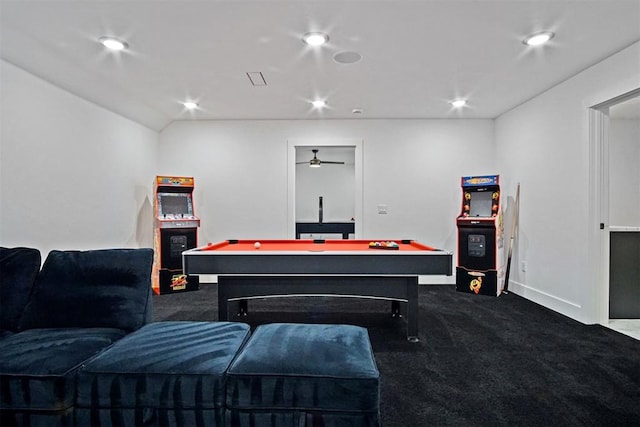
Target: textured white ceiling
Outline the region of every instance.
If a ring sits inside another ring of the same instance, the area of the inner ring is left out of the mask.
[[[160,130],[173,120],[212,119],[494,118],[640,39],[640,0],[522,0],[304,1],[186,0],[164,1],[116,1],[0,0],[0,53],[3,59],[78,95],[154,129]],[[535,49],[522,44],[523,36],[544,29],[557,33],[551,44]],[[115,35],[129,42],[130,50],[119,54],[108,53],[96,40],[103,35]],[[322,30],[331,36],[328,45],[314,49],[300,42],[303,33]],[[363,59],[355,64],[339,64],[332,59],[336,53],[355,50]],[[245,73],[262,72],[268,85],[254,88]],[[447,102],[457,96],[467,97],[470,105],[457,112]],[[179,102],[188,98],[199,100],[200,110],[187,113]],[[327,98],[328,108],[321,111],[313,110],[308,102],[315,97]],[[353,115],[353,108],[363,109],[361,114]]]

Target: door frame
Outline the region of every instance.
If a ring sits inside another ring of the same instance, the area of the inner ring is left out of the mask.
[[[609,108],[612,106],[640,96],[640,88],[636,88],[589,107],[589,200],[588,241],[590,265],[590,275],[592,283],[594,307],[596,322],[607,325],[609,321],[609,267],[610,260],[609,217],[609,131],[610,127]]]
[[[355,198],[355,238],[361,238],[363,231],[364,218],[363,211],[363,152],[364,142],[362,139],[350,138],[300,138],[287,140],[287,187],[288,191],[287,200],[287,234],[289,239],[295,239],[295,231],[296,213],[295,209],[296,179],[296,148],[335,147],[345,147],[354,148]]]

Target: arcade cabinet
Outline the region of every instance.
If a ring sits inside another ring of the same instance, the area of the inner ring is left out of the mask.
[[[505,273],[503,222],[500,196],[499,175],[490,176],[470,176],[461,178],[462,192],[463,196],[461,213],[457,218],[458,240],[458,264],[456,268],[456,291],[477,294],[499,296],[504,287]]]
[[[160,294],[199,290],[199,277],[184,274],[182,264],[182,252],[197,247],[197,230],[201,221],[194,215],[192,194],[194,189],[194,179],[190,177],[157,176],[155,182],[154,210],[155,214],[154,231],[154,244],[155,254],[152,286],[155,293]]]

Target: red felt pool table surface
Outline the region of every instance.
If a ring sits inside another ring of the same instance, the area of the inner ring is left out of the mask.
[[[364,251],[369,254],[374,253],[386,253],[390,254],[400,252],[413,252],[436,251],[437,249],[412,240],[373,240],[373,242],[387,242],[392,241],[398,244],[398,250],[376,249],[368,247],[372,240],[325,240],[321,241],[307,240],[233,240],[220,242],[208,245],[199,249],[203,251],[234,252],[281,252],[353,252]],[[260,242],[260,248],[255,247],[256,242]]]

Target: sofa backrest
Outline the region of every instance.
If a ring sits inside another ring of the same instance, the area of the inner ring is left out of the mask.
[[[19,323],[35,281],[41,266],[41,255],[38,249],[21,247],[12,248],[0,247],[0,330],[10,332],[17,332]]]
[[[20,329],[49,328],[71,328],[106,327],[132,331],[151,321],[152,312],[151,285],[151,272],[153,260],[153,249],[104,249],[85,251],[51,251],[47,257],[34,286],[33,292],[20,323]]]

